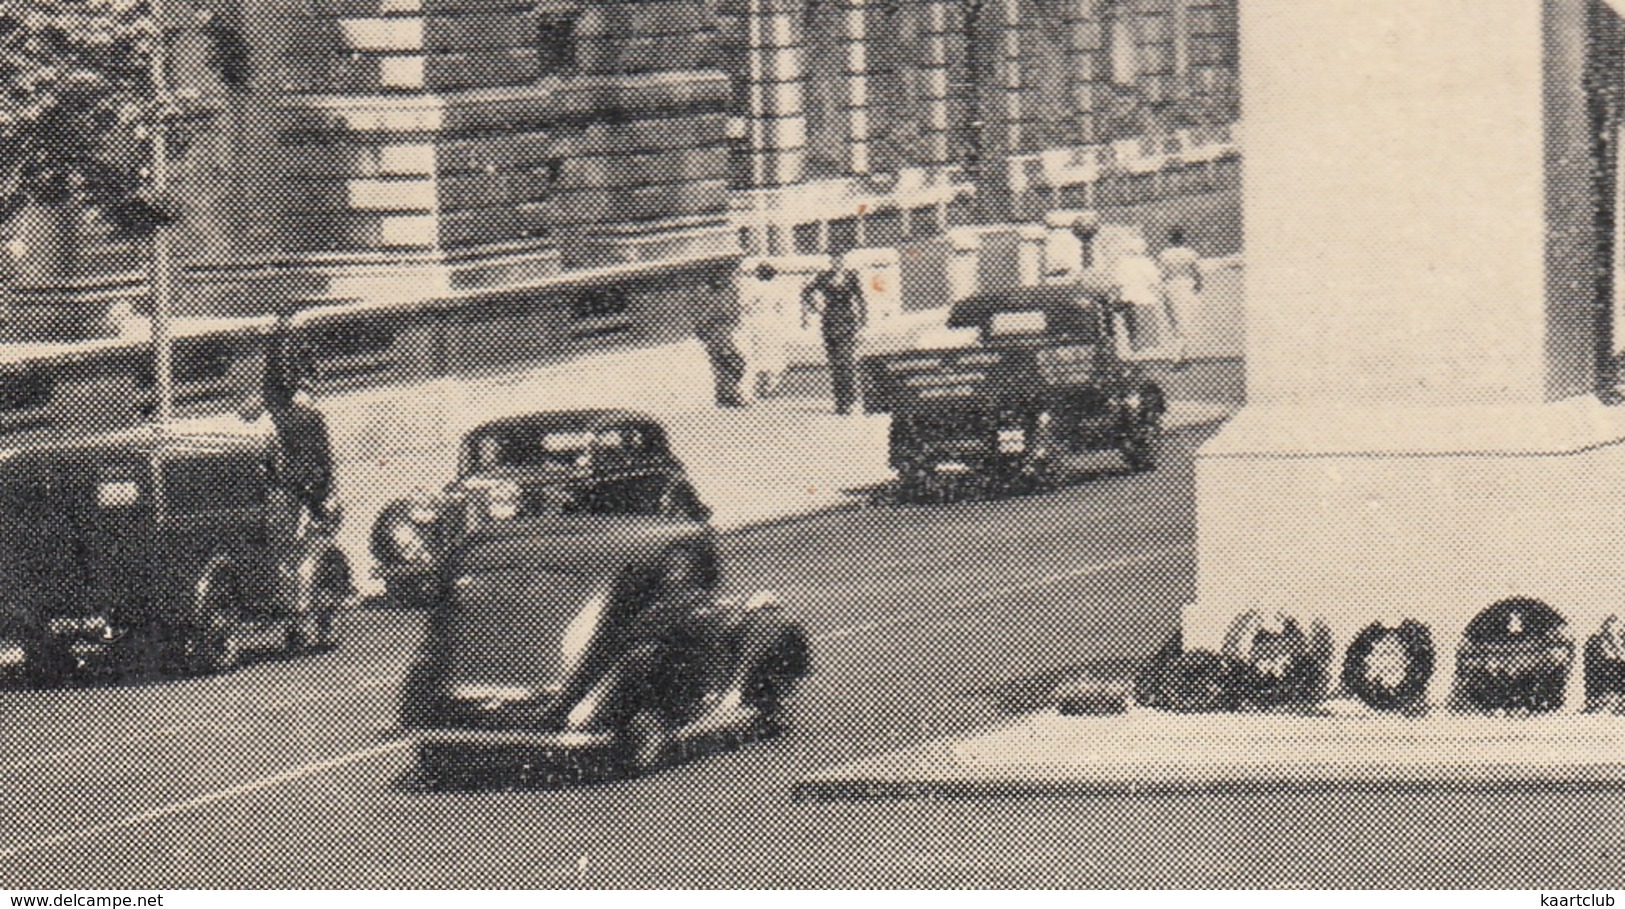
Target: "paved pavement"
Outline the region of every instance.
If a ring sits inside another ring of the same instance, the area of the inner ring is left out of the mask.
[[[1208,792],[1439,789],[1625,788],[1625,718],[1610,714],[1561,713],[1523,718],[1441,713],[1420,717],[1373,712],[1357,702],[1334,702],[1323,713],[1175,713],[1139,708],[1104,716],[1068,716],[1048,708],[995,729],[923,743],[842,766],[818,769],[797,785],[798,796],[816,799],[931,798],[935,797],[1044,798],[1144,793],[1188,794]]]
[[[523,412],[553,408],[622,407],[645,411],[661,419],[721,530],[730,530],[864,501],[872,487],[894,478],[886,459],[889,415],[835,416],[823,381],[815,371],[802,370],[786,387],[786,393],[735,411],[713,407],[711,371],[698,341],[682,341],[658,346],[600,354],[568,363],[499,376],[442,381],[405,389],[398,386],[325,397],[320,403],[332,427],[338,467],[337,483],[347,511],[340,542],[357,568],[357,578],[368,578],[372,561],[366,542],[372,521],[387,502],[420,489],[439,489],[452,479],[456,444],[466,430],[487,420]],[[868,338],[869,351],[904,348],[946,316],[941,309],[908,313],[892,322],[891,333]],[[1229,403],[1175,397],[1167,423],[1174,428],[1221,420],[1235,408]],[[364,590],[376,593],[377,584],[365,583]]]

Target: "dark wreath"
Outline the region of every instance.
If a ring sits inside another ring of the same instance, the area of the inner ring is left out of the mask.
[[[1541,601],[1521,597],[1502,600],[1485,609],[1468,624],[1457,660],[1457,678],[1462,697],[1474,708],[1488,712],[1515,711],[1543,712],[1561,708],[1575,647],[1565,634],[1566,620],[1555,610]]]
[[[1435,670],[1436,654],[1431,634],[1427,626],[1415,620],[1406,619],[1395,628],[1376,621],[1359,632],[1347,649],[1342,678],[1345,689],[1371,708],[1382,710],[1413,710],[1420,704]],[[1372,663],[1374,653],[1380,660],[1392,656],[1384,648],[1398,646],[1401,669],[1397,680],[1391,680],[1381,667]]]

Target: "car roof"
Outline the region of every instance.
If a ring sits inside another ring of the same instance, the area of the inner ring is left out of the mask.
[[[269,435],[251,424],[244,424],[244,431],[236,432],[215,428],[139,426],[95,437],[43,442],[2,453],[6,457],[23,457],[36,461],[58,459],[86,460],[125,454],[148,456],[163,453],[182,453],[260,455],[269,443]]]
[[[1051,332],[1071,334],[1095,334],[1096,330],[1091,312],[1099,303],[1098,295],[1077,285],[1048,285],[1010,288],[976,294],[953,305],[947,320],[949,328],[982,328],[995,314],[1008,312],[1043,311],[1048,319]]]
[[[481,424],[468,432],[469,436],[489,432],[516,432],[530,434],[553,432],[586,432],[597,431],[632,423],[640,423],[661,427],[658,420],[644,413],[622,409],[589,409],[538,412],[498,419]]]

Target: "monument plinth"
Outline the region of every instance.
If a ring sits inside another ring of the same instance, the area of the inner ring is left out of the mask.
[[[1605,407],[1593,394],[1598,271],[1606,266],[1596,234],[1601,200],[1585,91],[1597,54],[1621,52],[1591,40],[1594,10],[1580,0],[1243,0],[1241,33],[1248,142],[1245,184],[1248,406],[1200,452],[1198,464],[1199,599],[1183,615],[1184,647],[1218,650],[1234,618],[1252,610],[1323,622],[1332,635],[1334,672],[1353,636],[1375,620],[1411,618],[1430,626],[1440,657],[1427,700],[1447,702],[1460,634],[1479,611],[1511,596],[1537,599],[1562,613],[1576,646],[1567,704],[1580,705],[1579,648],[1610,614],[1625,613],[1625,564],[1620,545],[1625,507],[1625,409]]]

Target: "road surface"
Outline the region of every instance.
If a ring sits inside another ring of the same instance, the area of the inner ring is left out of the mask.
[[[781,738],[636,779],[560,789],[421,792],[405,784],[410,755],[392,731],[392,699],[422,622],[409,612],[358,611],[343,650],[200,679],[85,683],[61,691],[0,691],[0,881],[8,888],[875,886],[1522,886],[1572,880],[1617,887],[1625,796],[1618,793],[1468,793],[1252,794],[1056,800],[794,802],[791,787],[805,772],[939,736],[981,728],[1040,701],[1055,679],[1086,663],[1111,669],[1151,651],[1175,626],[1179,606],[1193,595],[1192,451],[1212,430],[1190,430],[1171,440],[1163,468],[1150,475],[1123,475],[1105,458],[1099,472],[1053,494],[916,506],[878,503],[731,535],[727,541],[732,586],[777,588],[815,635],[817,671],[796,703],[794,729]]]

